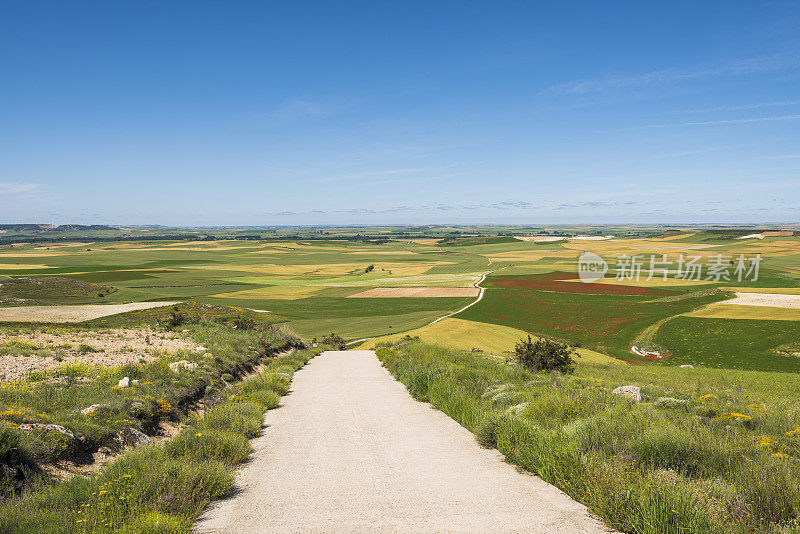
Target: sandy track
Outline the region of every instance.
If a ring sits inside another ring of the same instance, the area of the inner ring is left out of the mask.
[[[800,308],[800,295],[764,293],[748,293],[737,292],[735,298],[722,302],[725,304],[753,306],[761,306],[787,308]]]
[[[431,406],[413,400],[380,364],[372,351],[327,351],[295,375],[292,392],[284,400],[284,406],[267,414],[267,430],[253,442],[255,451],[248,466],[239,473],[235,497],[208,507],[195,526],[195,533],[306,532],[608,532],[583,506],[552,486],[503,462],[498,451],[481,449],[471,433]]]
[[[94,305],[35,306],[28,306],[0,308],[0,321],[17,322],[50,322],[59,323],[80,322],[106,316],[132,311],[174,305],[179,301],[171,301],[169,302],[142,302],[122,304]]]
[[[475,287],[403,287],[399,288],[377,287],[348,296],[347,298],[417,298],[440,297],[475,297],[479,295],[479,289]]]

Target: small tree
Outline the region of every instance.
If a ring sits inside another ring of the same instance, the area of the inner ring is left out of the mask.
[[[568,374],[574,372],[575,362],[572,358],[573,355],[578,355],[576,350],[580,344],[568,344],[543,338],[533,341],[529,335],[527,340],[522,340],[515,345],[515,356],[519,364],[529,371],[537,372],[541,371],[550,372],[555,370]]]

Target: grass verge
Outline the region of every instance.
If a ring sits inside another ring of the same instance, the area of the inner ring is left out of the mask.
[[[575,376],[532,374],[515,365],[415,341],[405,341],[376,350],[381,361],[417,399],[429,402],[472,431],[483,446],[495,447],[512,462],[550,482],[590,508],[613,528],[638,533],[710,532],[797,532],[800,507],[800,414],[796,409],[798,397],[788,374],[689,369],[580,365]],[[612,388],[628,384],[641,385],[644,403],[635,403],[611,393]]]
[[[39,533],[99,533],[112,532],[135,533],[178,533],[189,532],[192,522],[207,503],[228,493],[234,484],[230,467],[243,460],[252,451],[248,440],[260,433],[264,411],[277,406],[281,395],[287,393],[293,372],[304,365],[320,351],[316,349],[295,351],[270,361],[259,373],[242,382],[226,386],[218,392],[218,404],[202,417],[192,417],[178,436],[164,445],[144,445],[122,455],[98,474],[90,477],[77,477],[53,485],[41,481],[22,495],[6,499],[0,506],[0,532]]]

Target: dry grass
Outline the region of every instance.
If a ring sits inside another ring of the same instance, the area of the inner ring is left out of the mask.
[[[736,304],[720,303],[716,303],[683,315],[693,317],[732,319],[771,320],[800,321],[800,309],[762,306],[752,306]]]
[[[315,293],[324,289],[323,287],[281,285],[283,286],[272,286],[220,294],[213,295],[214,297],[223,298],[252,299],[264,299],[293,300],[305,298]]]
[[[310,275],[335,276],[342,276],[364,270],[369,264],[368,262],[352,262],[350,263],[303,264],[284,265],[276,264],[227,265],[223,266],[218,265],[193,267],[189,268],[217,270],[235,271],[268,275],[287,276]],[[385,274],[402,275],[420,275],[436,265],[445,265],[449,262],[427,262],[423,263],[417,262],[370,262],[375,266],[371,275]]]
[[[12,270],[35,269],[46,269],[52,266],[41,264],[20,264],[4,263],[0,263],[0,270]]]
[[[349,287],[372,286],[378,283],[388,286],[399,287],[430,286],[467,287],[473,287],[475,283],[483,273],[477,272],[473,273],[441,274],[430,274],[400,277],[367,278],[319,283],[320,286],[337,287]]]
[[[347,298],[416,298],[439,297],[476,297],[479,293],[479,289],[474,287],[411,287],[395,288],[377,287],[348,296]]]

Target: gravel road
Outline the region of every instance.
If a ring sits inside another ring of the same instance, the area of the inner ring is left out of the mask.
[[[234,496],[209,506],[195,525],[195,533],[308,532],[535,532],[560,533],[609,532],[579,504],[554,487],[503,462],[500,453],[479,447],[472,434],[441,412],[412,399],[401,385],[382,367],[372,351],[329,351],[319,356],[295,374],[291,393],[283,399],[283,406],[268,413],[265,432],[253,442],[255,451],[245,468],[238,473]]]

